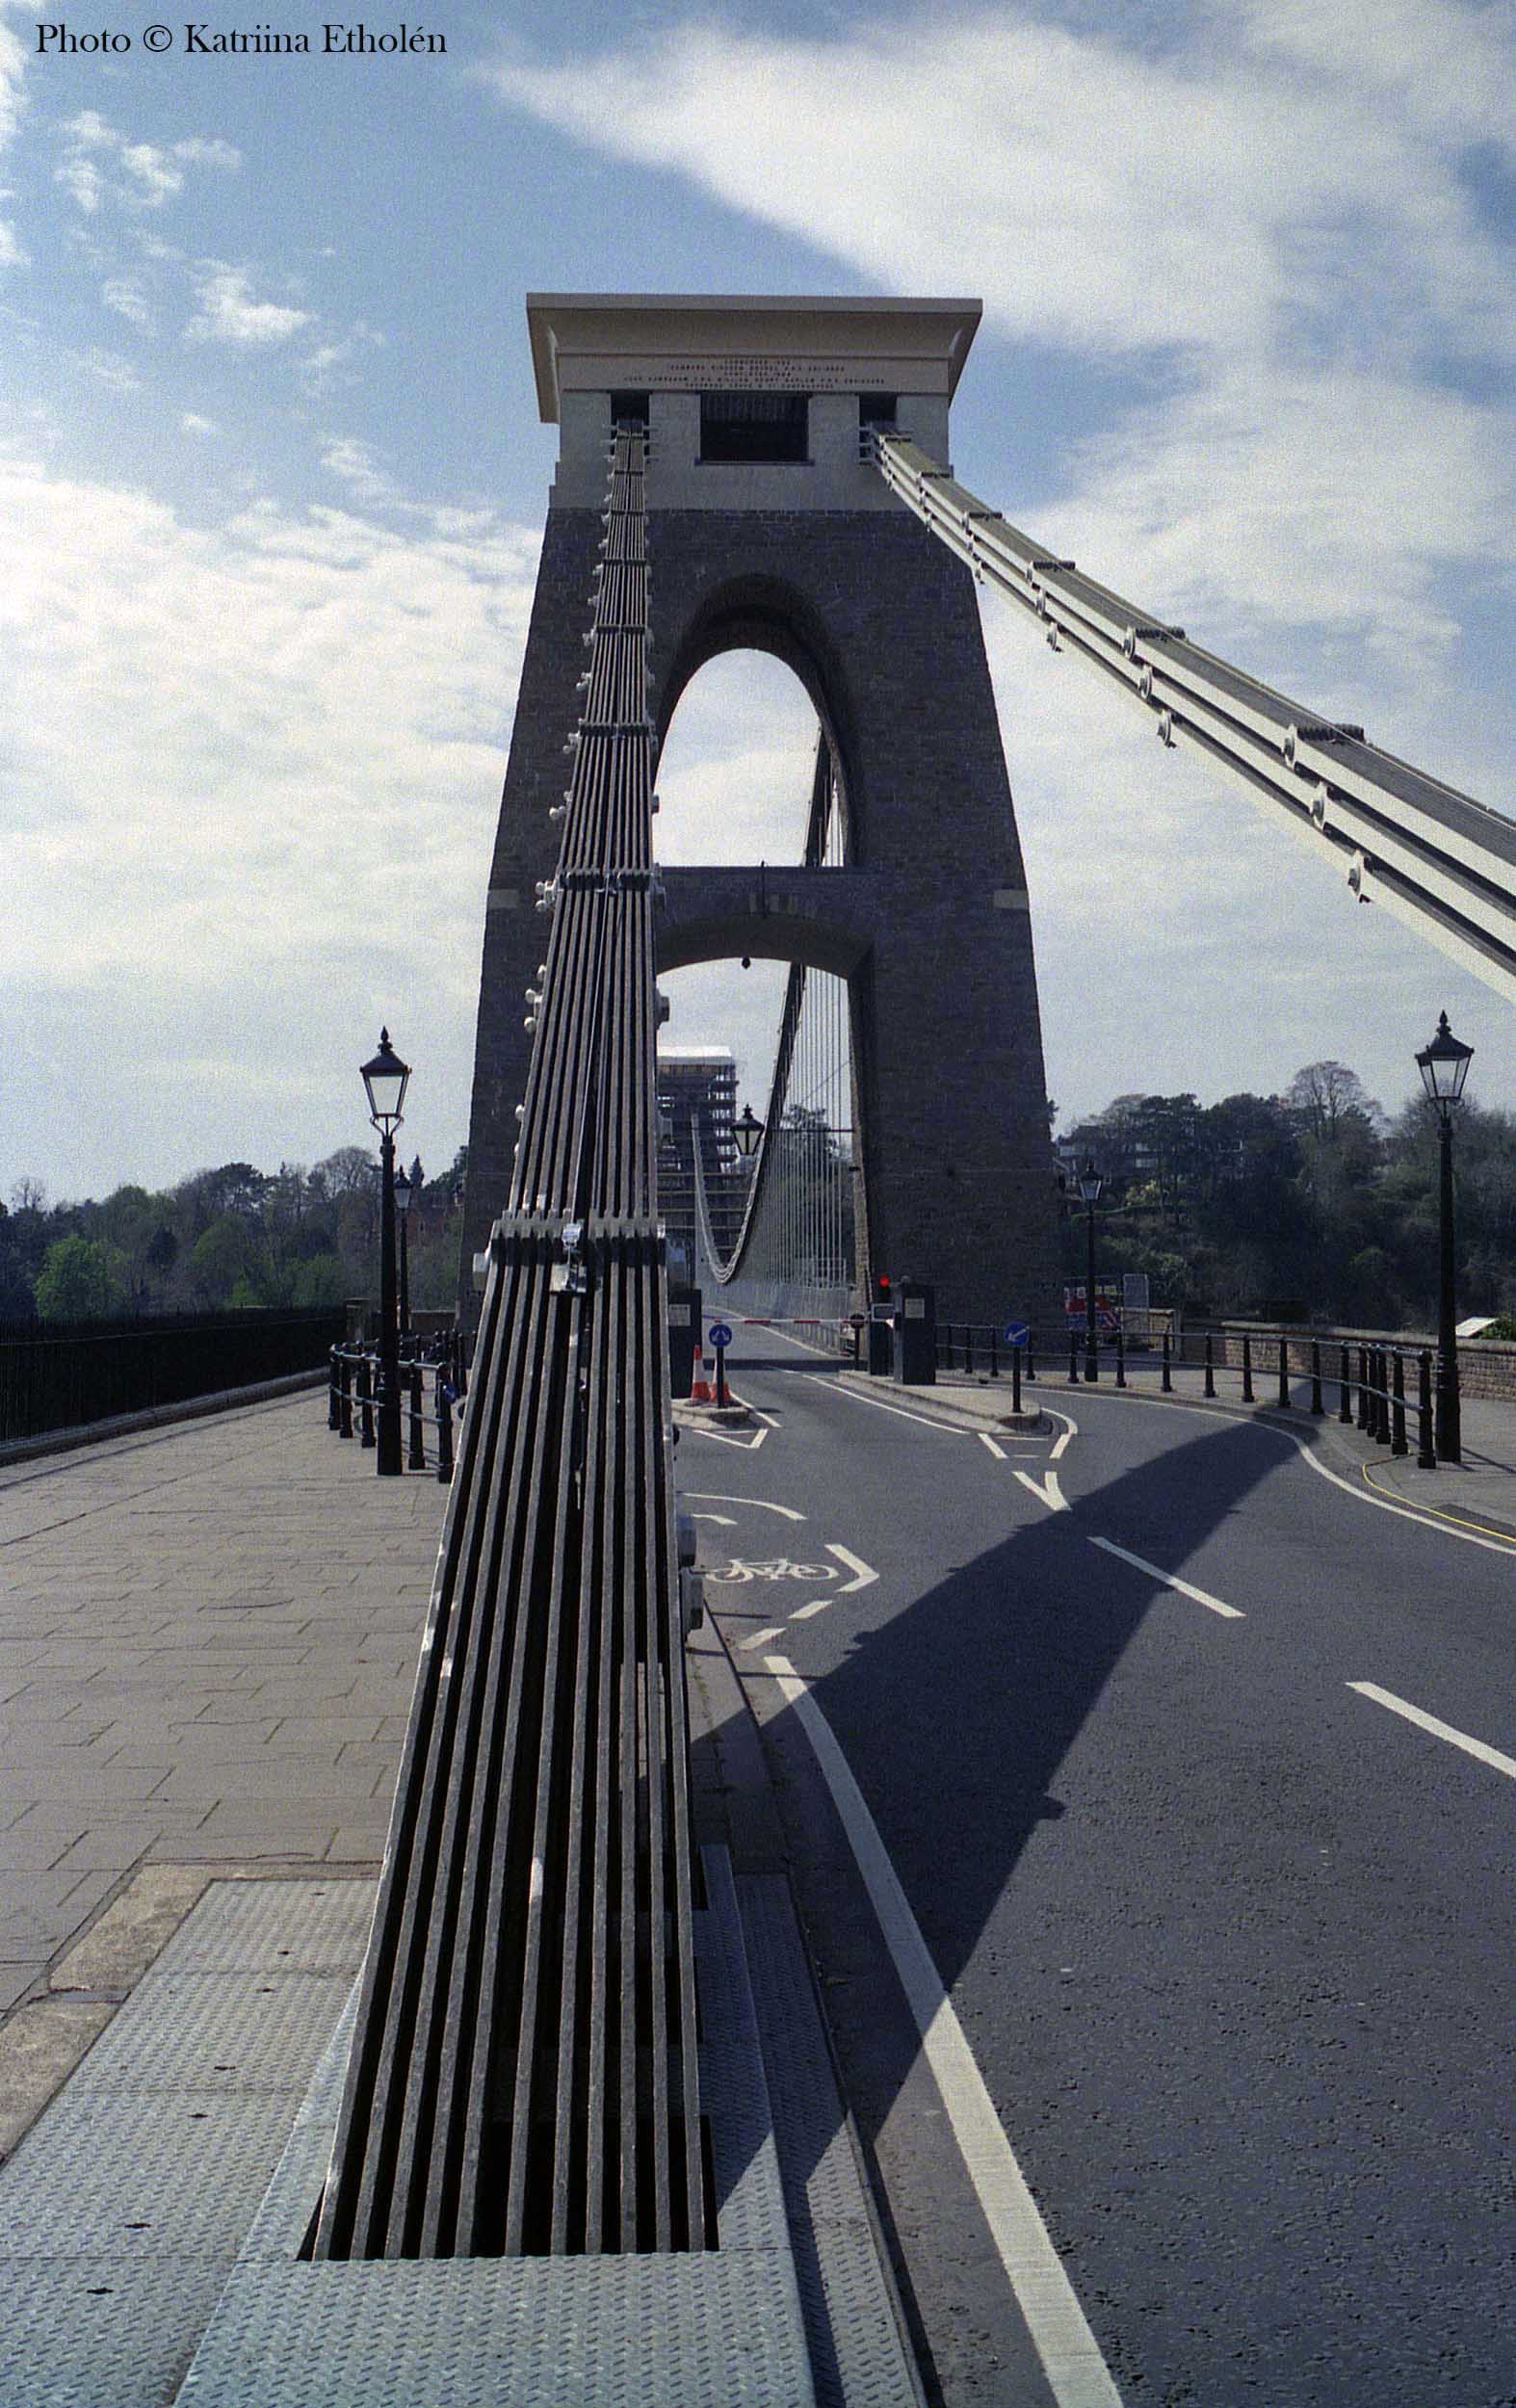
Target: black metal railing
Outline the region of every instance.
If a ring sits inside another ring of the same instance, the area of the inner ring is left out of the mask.
[[[1326,1418],[1329,1411],[1399,1457],[1411,1453],[1413,1428],[1418,1467],[1433,1469],[1438,1461],[1433,1439],[1436,1351],[1380,1341],[1352,1344],[1297,1332],[1213,1328],[1159,1333],[1101,1329],[1091,1357],[1085,1322],[1063,1327],[1029,1331],[1025,1346],[1009,1346],[1004,1331],[988,1324],[938,1322],[937,1368],[1009,1382],[1018,1410],[1022,1381],[1034,1379],[1039,1360],[1045,1375],[1074,1387],[1087,1384],[1090,1369],[1119,1389],[1155,1384],[1161,1394],[1174,1394],[1176,1373],[1200,1374],[1200,1395]]]
[[[422,1472],[434,1467],[436,1479],[445,1485],[452,1480],[455,1461],[455,1422],[468,1386],[462,1334],[454,1329],[419,1345],[404,1343],[400,1362],[400,1390],[406,1470]],[[364,1450],[377,1448],[376,1408],[380,1359],[377,1348],[334,1344],[328,1355],[327,1427],[346,1440],[356,1437]],[[433,1431],[431,1456],[428,1456],[427,1424]]]
[[[345,1324],[341,1309],[277,1308],[63,1324],[40,1322],[0,1325],[0,1442],[46,1434],[320,1368]]]

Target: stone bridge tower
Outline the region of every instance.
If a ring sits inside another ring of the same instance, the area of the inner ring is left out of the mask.
[[[661,744],[684,686],[716,654],[738,647],[770,650],[798,673],[829,743],[844,803],[846,868],[668,870],[659,967],[745,955],[802,961],[849,978],[871,1269],[936,1280],[941,1317],[1062,1319],[1056,1289],[1055,1195],[1028,898],[973,581],[860,458],[860,422],[890,422],[946,462],[950,401],[980,316],[975,301],[534,295],[528,312],[541,417],[562,431],[490,878],[472,1110],[464,1261],[483,1245],[505,1197],[531,1043],[522,1000],[544,948],[533,893],[556,866],[566,736],[575,723],[614,413],[646,416],[651,689],[647,706]]]

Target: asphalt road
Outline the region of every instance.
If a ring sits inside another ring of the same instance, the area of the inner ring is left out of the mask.
[[[775,1336],[754,1333],[729,1359],[733,1386],[767,1417],[748,1432],[683,1435],[677,1476],[700,1523],[709,1596],[759,1717],[849,2093],[876,2170],[930,2390],[945,2402],[1190,2402],[1213,2408],[1492,2408],[1516,2401],[1509,1870],[1516,1824],[1516,1557],[1388,1514],[1322,1479],[1281,1430],[1105,1394],[1049,1389],[1048,1401],[1079,1425],[1030,1442],[929,1426],[930,1394],[846,1392],[826,1367]],[[808,1724],[771,1665],[789,1663],[840,1744],[1110,2374],[1040,2354],[958,2142],[962,2105],[935,2084]]]

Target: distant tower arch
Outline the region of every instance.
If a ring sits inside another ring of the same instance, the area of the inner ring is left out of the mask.
[[[936,1280],[939,1314],[959,1320],[1057,1316],[1055,1194],[1027,888],[972,578],[860,461],[860,420],[882,415],[945,458],[949,403],[980,313],[977,302],[537,297],[527,304],[542,415],[562,432],[491,875],[471,1126],[465,1246],[480,1248],[503,1202],[529,1055],[521,1000],[541,951],[532,891],[554,871],[564,739],[574,720],[613,410],[645,412],[648,425],[649,716],[661,740],[686,685],[707,660],[737,646],[772,651],[801,677],[828,739],[845,795],[849,845],[845,870],[670,870],[660,961],[708,958],[729,929],[734,948],[829,963],[849,979],[869,1258],[874,1269]],[[813,928],[756,943],[752,924],[777,911]]]

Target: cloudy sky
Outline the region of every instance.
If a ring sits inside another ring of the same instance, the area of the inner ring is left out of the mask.
[[[771,4],[603,8],[543,0],[407,20],[445,37],[445,56],[324,56],[314,14],[204,19],[206,38],[261,25],[312,35],[314,56],[220,55],[146,47],[144,12],[65,20],[0,0],[0,841],[6,908],[0,1008],[0,1192],[27,1174],[70,1196],[233,1158],[309,1161],[365,1134],[356,1070],[384,1018],[417,1068],[406,1134],[438,1165],[465,1136],[484,890],[555,438],[535,412],[522,303],[527,289],[981,294],[986,315],[954,410],[957,471],[1020,524],[1218,650],[1500,809],[1512,810],[1512,275],[1516,31],[1508,8],[1456,0],[1054,0],[971,8]],[[1342,883],[989,597],[985,623],[1032,892],[1051,1088],[1069,1118],[1129,1089],[1276,1090],[1309,1059],[1341,1057],[1393,1108],[1441,1008],[1475,1047],[1481,1098],[1516,1106],[1516,1036],[1509,1008]],[[671,734],[660,826],[671,858],[792,853],[808,787],[809,724],[784,671],[728,661],[697,680]],[[769,1045],[758,974],[676,982],[675,1038],[732,1042],[761,1087]],[[65,46],[106,29],[126,39],[111,56]]]

